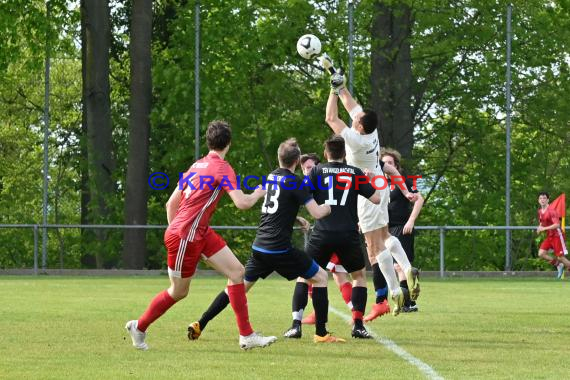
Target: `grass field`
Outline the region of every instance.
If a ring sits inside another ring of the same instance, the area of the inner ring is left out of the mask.
[[[567,378],[569,366],[564,365],[570,331],[569,281],[512,279],[482,280],[424,280],[419,313],[384,317],[368,325],[381,339],[364,341],[350,340],[350,326],[337,314],[330,312],[328,329],[349,340],[346,344],[316,345],[312,342],[313,326],[306,326],[302,340],[287,341],[281,338],[271,347],[244,352],[239,349],[234,317],[230,307],[210,323],[200,340],[188,342],[185,327],[199,316],[225,283],[220,277],[204,277],[193,280],[190,295],[149,328],[147,340],[151,350],[145,352],[135,351],[123,327],[127,319],[135,319],[143,312],[151,298],[169,283],[166,277],[140,278],[0,277],[0,379],[46,378],[55,379],[69,378],[228,379],[307,379],[320,377],[330,379],[409,379],[430,377],[408,360],[420,360],[440,377],[457,379],[474,378]],[[255,329],[278,337],[290,325],[290,307],[293,284],[279,278],[259,282],[249,295],[250,318]],[[336,289],[329,288],[331,307],[348,317],[348,311]],[[392,341],[412,357],[398,356],[381,343],[382,337]]]

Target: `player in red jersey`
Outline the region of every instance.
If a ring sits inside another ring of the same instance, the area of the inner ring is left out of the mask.
[[[239,340],[240,348],[245,349],[268,346],[277,339],[273,336],[265,337],[253,331],[249,321],[247,302],[243,280],[244,268],[220,236],[209,227],[209,220],[225,190],[238,209],[249,209],[266,194],[265,190],[258,188],[251,194],[244,194],[237,183],[234,170],[224,159],[231,145],[231,128],[226,121],[212,121],[208,126],[206,137],[209,150],[208,155],[195,162],[183,176],[166,205],[167,218],[169,225],[165,233],[164,239],[167,250],[167,259],[170,287],[154,297],[147,309],[138,320],[129,321],[125,326],[131,336],[133,344],[137,349],[147,350],[148,346],[145,341],[147,328],[177,302],[187,296],[192,276],[201,257],[207,259],[210,265],[228,278],[228,292],[230,303],[235,313],[240,336]]]
[[[540,205],[538,212],[539,225],[537,229],[537,234],[546,231],[547,235],[546,239],[541,243],[538,254],[541,258],[549,262],[558,269],[558,278],[562,278],[564,267],[570,270],[570,261],[565,257],[568,253],[565,242],[565,235],[560,226],[560,216],[556,210],[549,208],[549,194],[546,192],[539,193],[538,201]],[[550,255],[549,251],[553,251],[555,258]]]

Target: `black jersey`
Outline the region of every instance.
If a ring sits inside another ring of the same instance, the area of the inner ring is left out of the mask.
[[[390,191],[390,202],[388,206],[389,218],[389,225],[403,225],[407,222],[412,210],[412,205],[410,201],[403,195],[398,185],[396,185],[393,190]],[[405,182],[408,189],[411,193],[416,193],[419,191],[412,189],[413,184],[412,179],[406,179]]]
[[[338,162],[331,162],[318,165],[311,170],[310,177],[314,197],[318,204],[327,204],[331,206],[331,214],[323,218],[316,221],[315,228],[316,231],[358,231],[358,222],[357,203],[358,195],[368,198],[374,194],[375,190],[361,169],[350,165]],[[361,179],[357,185],[357,177]]]
[[[270,173],[267,178],[267,191],[262,206],[262,213],[260,222],[252,248],[260,252],[269,253],[284,253],[292,247],[291,239],[293,228],[300,206],[306,204],[313,198],[310,192],[310,187],[307,183],[303,183],[303,180],[287,169],[279,168]]]

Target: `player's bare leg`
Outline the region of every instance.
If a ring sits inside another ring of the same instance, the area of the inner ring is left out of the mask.
[[[384,232],[381,228],[364,233],[367,247],[367,251],[370,262],[372,265],[377,263],[382,274],[385,277],[388,289],[395,304],[393,312],[395,316],[399,314],[404,303],[404,295],[396,276],[392,256],[384,244],[383,235],[384,237]]]
[[[268,346],[278,339],[274,336],[270,336],[266,337],[254,332],[249,322],[249,317],[247,305],[246,288],[243,279],[245,270],[243,266],[235,256],[231,250],[226,246],[212,256],[208,260],[209,264],[228,278],[228,285],[226,289],[229,302],[236,316],[236,320],[240,334],[239,340],[240,348],[247,350],[251,348]],[[192,333],[196,334],[196,326],[201,332],[202,326],[193,323],[189,326],[189,339],[198,339],[190,337]],[[249,290],[254,283],[248,283]]]
[[[559,263],[559,267],[561,264],[562,268],[558,267],[560,273],[561,272],[558,277],[559,279],[563,279],[564,277],[564,266],[568,272],[569,270],[570,272],[570,261],[567,257],[563,255],[564,256],[557,256],[556,258]]]
[[[418,298],[420,292],[419,279],[419,271],[411,266],[411,264],[400,242],[396,237],[391,235],[387,226],[381,228],[382,238],[386,247],[390,252],[390,253],[402,269],[406,277],[409,292],[411,300],[414,301]]]
[[[166,290],[156,295],[151,302],[147,309],[139,319],[127,322],[125,327],[129,333],[134,347],[141,350],[147,350],[148,346],[145,341],[146,337],[146,328],[159,318],[171,307],[180,300],[186,297],[189,291],[190,281],[191,277],[183,278],[172,276],[169,276],[170,282],[170,287]]]
[[[557,264],[557,260],[547,251],[542,249],[539,249],[538,256],[548,262],[555,266]]]
[[[549,251],[543,249],[539,249],[538,256],[544,260],[547,261],[556,268],[558,272],[557,276],[558,280],[563,278],[564,270],[564,266],[570,270],[570,268],[556,257],[553,257],[549,252]]]

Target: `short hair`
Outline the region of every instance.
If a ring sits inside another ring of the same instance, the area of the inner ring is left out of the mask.
[[[320,159],[316,153],[306,153],[308,154],[303,154],[300,156],[300,160],[301,164],[303,164],[307,161],[309,160],[313,160],[317,166],[320,162]]]
[[[295,138],[290,138],[280,144],[278,150],[278,159],[281,165],[286,167],[290,167],[298,161],[301,155],[301,152],[298,144]]]
[[[363,109],[364,114],[360,119],[360,123],[363,127],[365,134],[369,134],[375,131],[378,125],[378,117],[375,111],[369,109],[365,109],[364,111]]]
[[[543,191],[538,194],[539,197],[544,195],[545,196],[549,199],[550,197],[549,193],[545,191]]]
[[[400,173],[401,171],[401,155],[397,150],[389,148],[384,148],[384,146],[381,150],[380,155],[380,159],[381,159],[385,156],[389,156],[393,158],[396,168]]]
[[[327,139],[324,144],[324,147],[329,159],[335,160],[339,160],[344,158],[346,154],[345,146],[345,142],[344,138],[338,135],[334,135]]]
[[[212,150],[220,151],[224,149],[230,144],[231,140],[231,128],[228,122],[221,120],[214,120],[209,123],[207,128],[206,137],[208,148]]]

